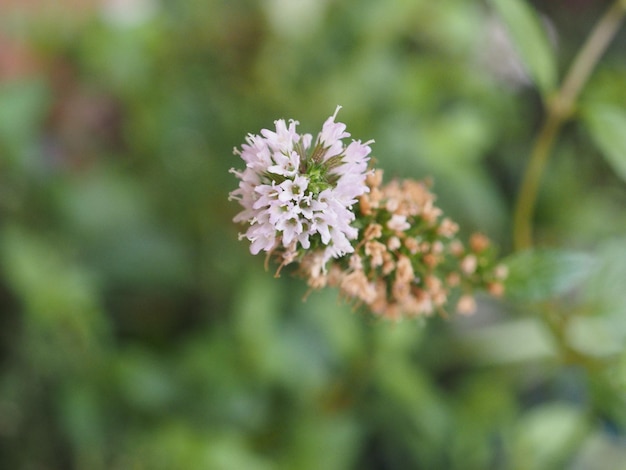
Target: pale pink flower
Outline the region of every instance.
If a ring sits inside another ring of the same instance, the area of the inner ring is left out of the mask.
[[[364,182],[367,176],[371,141],[363,143],[354,140],[346,145],[343,140],[350,136],[344,123],[334,121],[341,107],[337,107],[333,115],[326,120],[312,147],[313,137],[309,134],[298,134],[297,129],[298,122],[293,120],[287,122],[283,119],[275,121],[275,130],[262,129],[259,135],[249,134],[240,150],[235,149],[235,153],[243,159],[246,165],[242,171],[230,170],[239,180],[239,187],[230,193],[230,199],[238,200],[243,210],[235,216],[234,221],[247,224],[247,230],[240,236],[249,240],[251,252],[282,250],[284,259],[293,259],[299,249],[322,249],[324,262],[354,251],[351,242],[358,236],[358,230],[352,226],[356,216],[351,208],[363,194],[370,190]]]

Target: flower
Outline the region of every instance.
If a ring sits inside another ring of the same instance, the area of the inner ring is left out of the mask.
[[[455,301],[458,314],[470,314],[476,310],[475,289],[482,288],[495,297],[504,293],[507,270],[505,265],[495,265],[494,248],[488,238],[481,234],[472,234],[466,247],[456,236],[460,228],[435,205],[436,197],[430,190],[430,181],[395,180],[383,185],[383,170],[368,170],[371,141],[345,140],[350,137],[345,124],[335,121],[340,106],[326,121],[317,136],[298,133],[298,121],[276,120],[274,130],[262,129],[259,135],[249,134],[241,148],[233,151],[246,163],[243,170],[230,169],[239,181],[238,188],[229,193],[229,199],[238,201],[242,208],[233,220],[246,226],[239,239],[248,239],[252,254],[264,253],[277,256],[280,262],[277,274],[286,265],[294,262],[298,265],[297,274],[306,279],[310,289],[337,288],[342,296],[357,306],[366,306],[373,315],[393,320],[409,317],[429,316],[436,312],[446,317],[446,305]]]
[[[249,239],[251,254],[257,254],[262,251],[270,253],[277,252],[282,254],[284,264],[289,263],[306,250],[323,249],[322,265],[332,258],[338,258],[355,250],[350,242],[358,237],[358,230],[353,225],[355,214],[352,207],[369,189],[365,182],[367,175],[371,141],[365,142],[354,140],[346,145],[343,140],[350,137],[345,124],[334,121],[341,106],[337,106],[333,115],[326,120],[314,143],[312,135],[297,133],[297,121],[276,120],[274,130],[262,129],[259,135],[249,134],[241,148],[233,151],[245,161],[245,170],[230,170],[240,180],[238,188],[230,193],[229,199],[238,201],[243,209],[232,220],[247,225],[247,229],[239,237]]]

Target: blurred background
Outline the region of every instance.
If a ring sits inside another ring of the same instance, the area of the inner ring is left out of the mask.
[[[597,261],[588,281],[560,297],[561,311],[573,318],[557,339],[542,319],[543,305],[513,299],[481,300],[475,317],[387,323],[353,311],[332,290],[315,292],[302,302],[307,286],[285,273],[277,280],[238,238],[232,218],[240,208],[226,197],[238,184],[228,170],[243,165],[231,150],[278,118],[297,118],[301,130],[315,134],[338,104],[344,106],[339,115],[355,139],[376,141],[372,150],[386,177],[434,178],[439,205],[461,225],[463,238],[477,229],[495,240],[503,257],[510,253],[512,207],[532,140],[544,117],[539,96],[529,81],[501,22],[485,1],[229,0],[0,0],[0,469],[259,469],[617,469],[626,466],[626,302],[622,291],[626,281],[626,189],[577,122],[566,126],[543,181],[536,218],[538,243],[593,253]],[[557,52],[561,76],[608,1],[535,1]],[[626,37],[622,31],[594,74],[581,100],[626,105]]]

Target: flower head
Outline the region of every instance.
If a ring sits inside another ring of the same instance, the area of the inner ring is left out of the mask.
[[[311,134],[299,134],[296,129],[298,121],[275,120],[275,131],[263,129],[259,135],[249,134],[240,149],[235,149],[235,153],[243,159],[246,165],[243,171],[231,170],[239,180],[239,187],[230,193],[230,199],[238,200],[243,209],[233,221],[246,224],[248,229],[240,236],[251,241],[250,250],[254,255],[261,251],[282,253],[284,265],[295,258],[304,250],[323,249],[323,263],[332,258],[336,258],[355,251],[350,241],[356,239],[358,231],[352,224],[356,218],[352,207],[369,189],[365,182],[367,174],[371,140],[364,143],[354,140],[346,145],[343,141],[351,135],[346,131],[346,124],[334,121],[340,108],[338,105],[334,114],[326,120],[314,144]]]
[[[480,287],[496,297],[503,294],[507,271],[505,265],[496,265],[493,246],[486,236],[474,233],[466,246],[456,237],[459,227],[436,205],[429,181],[397,180],[384,184],[382,170],[368,170],[371,141],[345,140],[350,137],[345,124],[336,121],[338,109],[325,121],[317,137],[297,132],[298,121],[276,120],[274,130],[262,129],[259,135],[249,134],[241,148],[234,151],[246,163],[243,170],[231,170],[239,180],[238,188],[230,193],[230,199],[238,201],[242,208],[233,220],[246,226],[240,237],[248,240],[253,255],[262,251],[279,256],[280,267],[295,261],[299,266],[298,274],[305,278],[311,289],[337,287],[343,296],[357,305],[364,305],[376,316],[391,319],[432,315],[435,311],[446,316],[446,304],[455,302],[458,313],[470,314],[477,308],[473,290]]]

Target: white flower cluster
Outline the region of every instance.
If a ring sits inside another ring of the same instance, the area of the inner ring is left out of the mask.
[[[370,189],[365,185],[371,141],[363,143],[354,140],[346,146],[342,140],[350,136],[346,131],[346,125],[335,121],[339,106],[334,114],[326,120],[314,144],[311,134],[298,134],[296,130],[297,121],[276,120],[276,131],[263,129],[260,135],[249,134],[240,150],[234,150],[247,164],[243,171],[231,170],[240,181],[238,188],[230,193],[230,198],[238,201],[243,208],[233,221],[248,224],[246,232],[240,235],[251,242],[250,250],[253,254],[278,250],[282,252],[286,264],[298,255],[298,249],[323,248],[324,261],[355,251],[350,242],[358,236],[358,230],[350,224],[356,219],[352,208],[358,198]]]

